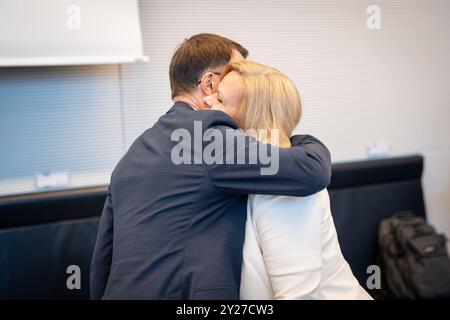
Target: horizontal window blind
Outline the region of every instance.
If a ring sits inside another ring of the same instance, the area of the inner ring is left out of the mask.
[[[110,172],[124,151],[120,97],[120,85],[117,65],[109,66],[29,68],[20,68],[0,69],[0,195],[15,193],[32,192],[37,190],[37,175],[54,174],[66,174],[68,180],[60,186],[67,187],[74,187],[107,183]]]

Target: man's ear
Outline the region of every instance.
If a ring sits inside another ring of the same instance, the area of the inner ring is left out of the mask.
[[[218,85],[214,80],[213,73],[211,72],[206,72],[201,79],[200,87],[204,95],[208,96],[214,94],[217,90],[217,85]]]

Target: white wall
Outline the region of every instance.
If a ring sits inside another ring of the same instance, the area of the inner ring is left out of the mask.
[[[142,45],[139,21],[138,0],[41,0],[37,1],[21,0],[1,0],[0,5],[0,67],[7,66],[31,66],[100,64],[129,62],[142,57]]]
[[[298,131],[312,134],[323,140],[331,150],[334,162],[366,158],[366,145],[374,142],[383,141],[391,144],[391,155],[401,155],[419,152],[425,155],[424,186],[427,210],[430,221],[440,230],[450,235],[450,120],[450,2],[437,0],[423,1],[340,1],[256,0],[202,1],[198,0],[168,1],[140,1],[140,10],[145,54],[151,58],[147,65],[125,65],[121,67],[125,118],[125,137],[128,145],[170,107],[170,94],[168,74],[169,61],[177,44],[187,37],[200,32],[218,33],[238,41],[250,51],[250,58],[277,68],[284,72],[296,82],[302,96],[304,112]],[[366,7],[377,4],[381,10],[381,30],[368,30]]]

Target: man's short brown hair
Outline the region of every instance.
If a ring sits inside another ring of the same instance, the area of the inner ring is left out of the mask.
[[[245,59],[249,52],[239,44],[231,40],[221,36],[213,34],[202,33],[195,35],[188,39],[186,39],[179,45],[174,54],[170,63],[169,72],[171,89],[173,98],[178,95],[192,92],[195,88],[198,82],[200,77],[205,70],[222,66],[228,63],[231,58],[233,49],[241,53]]]

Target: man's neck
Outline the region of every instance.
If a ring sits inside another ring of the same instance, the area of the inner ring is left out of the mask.
[[[175,102],[181,102],[185,103],[189,105],[195,110],[200,110],[205,109],[205,106],[197,96],[193,95],[180,95],[173,98],[174,103]]]

